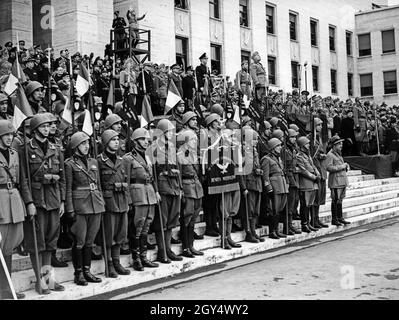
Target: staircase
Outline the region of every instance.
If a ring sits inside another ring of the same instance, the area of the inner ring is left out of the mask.
[[[137,272],[130,268],[132,272],[130,276],[120,276],[116,279],[107,279],[103,277],[104,271],[104,261],[92,261],[92,272],[102,277],[103,282],[99,284],[90,284],[86,287],[79,287],[73,283],[73,268],[70,261],[69,268],[56,269],[57,280],[65,285],[66,291],[58,293],[54,292],[47,296],[40,296],[33,290],[35,278],[29,258],[17,255],[13,256],[13,281],[17,292],[25,291],[27,299],[60,300],[85,298],[158,279],[172,276],[184,272],[261,252],[337,232],[347,229],[382,220],[391,218],[399,215],[399,178],[392,178],[376,180],[373,175],[362,175],[361,171],[354,171],[348,172],[350,186],[347,191],[347,196],[343,203],[343,217],[353,223],[346,227],[331,226],[309,234],[304,233],[284,239],[275,240],[265,237],[266,242],[255,244],[243,242],[245,237],[245,232],[237,232],[232,234],[233,241],[241,242],[242,248],[227,250],[220,249],[220,238],[214,238],[205,236],[203,240],[195,240],[195,247],[200,250],[204,250],[206,255],[192,259],[184,258],[183,261],[173,262],[169,264],[160,264],[160,268],[152,269],[147,268],[142,272]],[[331,220],[329,190],[327,190],[327,203],[320,208],[320,218],[322,222],[330,224]],[[60,250],[57,254],[65,260],[71,261],[71,256],[70,250]],[[201,215],[196,226],[196,232],[200,234],[204,232],[205,226]],[[121,263],[125,266],[131,266],[131,256],[121,256]],[[268,227],[264,227],[256,231],[261,235],[268,235]],[[155,260],[157,251],[152,249],[149,253],[149,260]],[[174,253],[181,254],[181,245],[173,245]],[[294,220],[295,227],[300,227],[300,221]],[[149,242],[155,242],[155,238],[151,237]],[[173,232],[177,237],[178,227]]]

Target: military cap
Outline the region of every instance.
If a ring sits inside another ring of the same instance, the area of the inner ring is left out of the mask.
[[[293,129],[288,129],[288,134],[289,138],[296,137],[299,135],[299,132],[298,132]]]
[[[187,124],[190,120],[198,116],[197,115],[196,113],[192,111],[189,111],[185,113],[182,118],[182,123],[183,125]]]
[[[25,45],[25,41],[23,40],[19,40],[19,44]]]
[[[329,142],[331,146],[332,146],[339,143],[344,141],[344,139],[342,139],[337,135],[333,136],[330,140],[330,142]]]
[[[272,150],[276,147],[282,144],[282,143],[279,139],[275,138],[271,138],[268,142],[268,149],[271,150]]]
[[[292,92],[293,97],[294,96],[298,96],[299,94],[298,90],[296,89],[295,88]]]
[[[175,127],[172,122],[167,119],[162,119],[158,122],[157,126],[157,130],[158,129],[165,133],[166,132],[174,129]]]
[[[280,120],[276,117],[272,117],[274,118],[271,118],[269,122],[270,122],[270,123],[273,127],[277,125],[279,121]]]
[[[309,96],[310,93],[307,91],[305,90],[301,92],[301,95],[305,95],[306,97]]]
[[[115,114],[111,114],[107,116],[104,122],[104,128],[105,130],[110,129],[113,125],[123,121],[119,115]]]
[[[107,146],[110,141],[110,140],[119,135],[116,131],[109,129],[103,132],[101,136],[102,142],[105,148]]]
[[[273,139],[274,138],[277,138],[281,140],[284,136],[284,132],[282,130],[276,129],[278,130],[274,130],[272,134]]]
[[[199,58],[199,60],[206,59],[208,59],[207,55],[205,54],[207,53],[203,53]]]
[[[40,83],[36,81],[30,81],[27,85],[25,89],[26,96],[28,97],[35,91],[41,88],[43,88],[43,85]]]
[[[252,59],[260,54],[258,53],[260,52],[256,51],[254,52],[253,53],[251,57]]]
[[[40,113],[33,116],[30,122],[30,127],[32,132],[42,125],[47,123],[51,123],[52,122],[50,118],[44,113]]]
[[[289,127],[289,129],[292,129],[298,132],[299,132],[299,127],[298,126],[294,124],[290,124]]]
[[[303,136],[301,138],[300,136],[297,140],[297,143],[300,148],[307,144],[308,143],[310,143],[310,141],[307,137]]]
[[[13,45],[13,43],[9,41],[5,43],[5,47],[12,47]]]
[[[135,140],[143,138],[150,139],[150,135],[148,131],[144,128],[137,128],[132,134],[131,140]]]
[[[205,122],[206,126],[208,126],[213,122],[217,120],[220,121],[220,117],[221,118],[218,114],[214,113],[212,113],[206,117]]]
[[[7,134],[13,133],[17,132],[16,131],[12,123],[8,120],[0,120],[0,137],[1,137]]]
[[[180,65],[176,64],[174,64],[171,66],[171,70],[176,69],[180,69],[181,68]]]
[[[321,124],[323,124],[323,121],[319,118],[315,117],[314,120],[314,125],[315,127]]]
[[[82,143],[85,141],[89,140],[91,138],[84,132],[76,132],[71,136],[70,145],[71,149],[75,149],[77,147]]]
[[[210,113],[215,113],[219,115],[220,116],[222,116],[224,111],[223,107],[219,104],[213,104],[210,109]]]

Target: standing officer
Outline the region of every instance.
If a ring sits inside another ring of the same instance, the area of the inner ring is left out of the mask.
[[[167,119],[163,119],[158,122],[157,129],[160,135],[154,144],[153,149],[154,162],[156,167],[156,172],[158,180],[158,191],[161,197],[161,205],[160,205],[165,238],[165,242],[167,257],[164,256],[164,252],[160,222],[158,214],[154,220],[154,229],[156,236],[156,240],[158,248],[157,260],[163,263],[170,263],[170,260],[175,261],[179,261],[183,260],[171,250],[172,229],[177,226],[183,193],[180,172],[177,165],[176,150],[175,143],[176,139],[175,128],[171,122]]]
[[[350,224],[350,222],[346,221],[343,217],[342,202],[346,195],[346,187],[349,185],[346,172],[350,169],[349,164],[345,163],[342,156],[343,139],[340,139],[338,135],[331,137],[330,145],[332,145],[332,148],[327,155],[326,162],[326,169],[329,173],[328,182],[328,186],[331,191],[331,200],[332,224],[338,226]]]
[[[15,131],[16,131],[10,121],[4,120],[0,120],[0,239],[0,247],[10,275],[12,270],[12,257],[13,251],[23,240],[23,223],[26,214],[25,210],[25,206],[17,187],[20,182],[19,156],[17,151],[11,148]],[[0,267],[0,300],[11,297],[11,293],[6,290],[8,286],[5,274]],[[17,294],[18,299],[23,299],[25,294]]]
[[[314,127],[316,132],[316,136],[310,138],[314,139],[314,152],[312,156],[315,165],[319,172],[321,177],[318,181],[318,189],[316,193],[316,198],[313,207],[313,213],[312,217],[311,224],[313,228],[328,228],[328,226],[320,221],[319,216],[319,212],[320,206],[325,204],[326,200],[326,188],[327,172],[325,167],[326,151],[326,147],[322,140],[321,134],[323,121],[319,118],[314,118]]]
[[[237,72],[235,82],[236,87],[240,89],[243,95],[247,95],[248,99],[251,97],[251,77],[248,71],[249,64],[250,63],[246,60],[241,63],[241,70]]]
[[[294,227],[292,223],[294,214],[297,209],[299,202],[299,169],[297,166],[297,148],[296,141],[298,134],[298,132],[292,129],[288,129],[288,138],[284,152],[286,168],[286,172],[288,180],[289,186],[288,203],[287,201],[288,209],[288,230],[286,230],[286,225],[284,222],[284,233],[289,235],[300,234],[302,233]]]
[[[242,193],[241,202],[241,214],[242,212],[241,220],[244,224],[246,232],[246,236],[245,241],[255,243],[264,242],[265,240],[257,235],[256,230],[256,221],[259,216],[262,191],[262,178],[263,172],[260,168],[260,162],[257,150],[258,138],[258,133],[249,127],[244,127],[242,130],[245,143],[244,148],[244,163],[245,163],[243,175],[238,175],[238,180],[240,184],[240,188]]]
[[[264,189],[271,199],[272,210],[271,213],[271,219],[269,231],[269,237],[273,239],[285,238],[286,236],[280,233],[278,229],[279,223],[279,214],[284,208],[287,202],[287,195],[289,192],[289,187],[286,180],[283,163],[280,157],[282,149],[282,144],[280,140],[276,138],[271,138],[268,143],[269,154],[265,156],[261,159],[261,168],[263,172]]]
[[[208,65],[207,67],[208,59],[209,59],[206,54],[207,53],[203,53],[199,58],[201,64],[195,68],[195,75],[197,80],[198,90],[201,94],[202,100],[203,103],[205,98],[210,96],[210,94],[212,91],[212,83],[210,80],[210,71]]]
[[[178,151],[177,158],[181,172],[184,197],[182,201],[183,205],[180,224],[181,231],[183,252],[182,255],[193,259],[195,255],[203,255],[203,252],[196,250],[193,245],[195,240],[194,233],[195,223],[201,210],[202,200],[204,194],[200,179],[201,174],[198,155],[198,138],[195,132],[189,128],[181,132],[177,137],[177,142],[182,145]]]
[[[119,146],[119,137],[117,132],[113,130],[105,130],[101,137],[104,150],[97,158],[100,174],[101,186],[105,203],[105,214],[103,220],[104,224],[107,252],[107,260],[109,272],[109,277],[115,278],[119,275],[129,275],[130,271],[124,268],[120,263],[120,248],[122,243],[127,237],[127,215],[129,208],[129,196],[126,169],[123,160],[117,153]]]
[[[34,247],[34,242],[32,226],[31,222],[26,220],[24,224],[25,242],[27,251],[30,253],[31,262],[34,269],[39,265],[40,270],[36,270],[35,274],[40,274],[40,279],[36,279],[36,292],[41,285],[43,294],[49,294],[50,290],[59,291],[63,291],[64,287],[58,284],[54,278],[54,273],[51,267],[51,253],[57,249],[57,241],[59,236],[60,222],[60,216],[64,215],[65,191],[65,183],[64,160],[63,154],[58,147],[48,141],[51,120],[46,114],[37,114],[31,119],[30,126],[33,139],[28,141],[25,149],[21,147],[21,195],[27,207],[28,216],[36,216],[37,226],[37,245],[39,253],[39,261],[36,262]],[[48,275],[47,282],[43,277]],[[29,178],[30,184],[27,183]]]
[[[74,236],[74,240],[72,248],[72,259],[75,271],[74,276],[74,282],[80,286],[86,286],[88,282],[95,283],[101,282],[100,278],[96,277],[90,272],[91,262],[91,253],[95,238],[99,230],[101,221],[101,215],[105,210],[103,196],[99,188],[100,184],[100,175],[97,160],[89,157],[90,136],[83,132],[77,132],[71,136],[70,147],[74,152],[73,156],[65,161],[66,189],[66,212],[74,222],[71,228],[71,232]]]
[[[156,204],[162,199],[157,191],[157,187],[153,178],[153,169],[150,160],[145,154],[149,146],[150,134],[145,128],[138,128],[133,132],[132,137],[134,146],[132,151],[124,156],[124,160],[126,165],[126,172],[129,184],[130,196],[130,200],[133,206],[133,217],[130,223],[129,234],[130,245],[132,254],[134,270],[143,271],[145,267],[153,268],[158,267],[158,264],[152,262],[147,259],[147,242],[149,230],[154,218]]]
[[[124,40],[126,36],[125,30],[126,24],[126,22],[124,18],[119,16],[120,12],[119,11],[115,11],[114,16],[112,27],[114,30],[115,36],[116,48],[117,50],[125,48],[124,47]]]
[[[266,71],[263,66],[261,62],[261,58],[258,52],[256,51],[252,54],[252,58],[253,62],[250,67],[250,72],[254,87],[255,91],[255,97],[258,102],[261,102],[266,95],[266,88],[268,87],[268,83]]]
[[[297,164],[299,168],[299,193],[300,203],[301,209],[300,209],[302,232],[310,233],[312,231],[318,231],[309,224],[309,214],[312,209],[316,197],[316,193],[318,189],[318,182],[321,178],[320,174],[313,162],[312,158],[310,154],[310,140],[306,137],[300,137],[297,141],[299,149],[297,156]]]

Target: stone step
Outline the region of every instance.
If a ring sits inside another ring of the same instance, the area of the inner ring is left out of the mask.
[[[348,176],[348,180],[350,184],[356,182],[364,181],[375,180],[375,176],[373,175],[359,175],[357,176]]]
[[[65,292],[54,292],[46,296],[39,296],[35,291],[31,289],[25,292],[27,300],[74,300],[91,297],[92,296],[105,293],[154,280],[173,276],[185,272],[222,262],[239,258],[292,244],[338,232],[345,228],[346,230],[367,224],[399,216],[399,209],[395,207],[354,217],[347,219],[352,223],[346,227],[339,227],[333,226],[308,234],[304,233],[284,239],[276,240],[265,238],[265,242],[256,244],[242,242],[242,248],[230,250],[223,250],[220,248],[214,248],[206,250],[204,256],[191,259],[184,258],[183,261],[173,262],[170,264],[161,264],[159,268],[151,269],[146,269],[142,272],[138,272],[132,271],[132,274],[128,276],[120,276],[116,279],[108,279],[103,276],[104,269],[102,261],[94,261],[92,269],[98,271],[103,282],[99,284],[90,284],[85,287],[79,287],[72,282],[72,276],[73,272],[72,268],[57,270],[57,276],[63,283],[66,288]],[[18,291],[22,289],[30,287],[29,282],[34,279],[33,272],[30,270],[19,272],[13,275],[14,282]],[[128,267],[129,263],[129,257],[123,257],[122,264]],[[237,239],[239,236],[233,235]]]
[[[357,176],[362,175],[362,171],[360,170],[351,170],[347,172],[347,173],[348,178],[350,176]],[[328,172],[327,174],[329,174]]]
[[[399,183],[399,178],[386,178],[388,179],[369,180],[357,182],[354,182],[349,185],[348,190],[366,188],[371,186],[384,185],[385,185],[393,183]]]

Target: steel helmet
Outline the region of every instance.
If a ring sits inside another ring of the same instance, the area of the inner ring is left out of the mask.
[[[25,89],[26,96],[28,97],[35,91],[41,88],[43,88],[43,85],[40,83],[36,81],[30,81],[27,85]]]
[[[131,139],[134,140],[140,139],[143,138],[150,139],[150,135],[148,131],[149,130],[147,130],[143,128],[137,128],[132,134]]]
[[[220,116],[219,115],[215,113],[212,113],[206,117],[205,122],[206,126],[208,126],[213,122],[217,120],[221,121],[220,120]]]
[[[55,103],[55,105],[54,112],[58,115],[59,115],[64,111],[65,107],[65,103],[60,100]]]
[[[49,118],[50,122],[54,122],[58,121],[57,117],[53,114],[49,112],[45,113],[44,114]]]
[[[248,137],[252,139],[255,137],[258,137],[258,133],[253,129],[249,126],[246,126],[242,128],[243,132],[243,134],[247,140]]]
[[[271,121],[269,121],[272,126],[276,126],[278,124],[279,120],[277,117],[274,117],[269,120]]]
[[[222,116],[224,111],[223,107],[219,104],[213,104],[211,108],[210,109],[210,113],[215,113],[219,115],[220,116]]]
[[[306,137],[303,136],[297,139],[297,143],[300,148],[307,144],[308,143],[310,143],[310,140]]]
[[[70,145],[71,149],[75,149],[77,147],[82,143],[85,141],[89,140],[91,138],[84,132],[76,132],[71,136]]]
[[[161,119],[158,123],[157,125],[157,129],[160,130],[165,133],[166,132],[174,129],[175,127],[172,122],[167,119]]]
[[[289,127],[289,129],[292,129],[296,131],[297,132],[299,132],[299,127],[298,126],[294,124],[290,124]]]
[[[266,130],[269,129],[271,129],[272,126],[271,126],[270,122],[266,121],[264,121],[264,125]]]
[[[319,118],[315,117],[314,120],[314,125],[315,127],[319,125],[319,124],[323,124],[323,121]]]
[[[110,141],[110,140],[119,135],[116,131],[109,129],[103,132],[101,136],[102,142],[104,147],[106,147]]]
[[[269,150],[273,150],[276,147],[282,144],[282,143],[279,139],[275,138],[273,138],[268,141],[268,146]]]
[[[44,113],[40,113],[33,116],[30,123],[31,132],[33,132],[40,126],[46,123],[51,123],[52,121],[48,116],[48,115]]]
[[[288,134],[289,138],[296,137],[297,137],[299,133],[293,129],[288,129]]]
[[[277,138],[281,140],[284,136],[284,132],[282,130],[276,129],[278,130],[274,130],[272,134],[272,138]]]
[[[182,118],[182,123],[183,125],[187,124],[190,120],[197,117],[197,114],[196,113],[192,111],[189,111],[185,113]]]
[[[0,92],[0,102],[3,101],[8,101],[8,97],[7,94],[6,94],[2,92]]]
[[[104,122],[104,128],[105,130],[109,129],[115,124],[123,121],[119,115],[115,114],[111,114],[107,116]]]
[[[13,125],[10,121],[6,120],[0,120],[0,137],[7,134],[13,133],[17,132],[16,131]]]
[[[177,142],[180,143],[185,143],[191,140],[192,139],[198,139],[197,135],[196,134],[193,130],[187,129],[189,130],[184,130],[180,132],[177,136]]]

